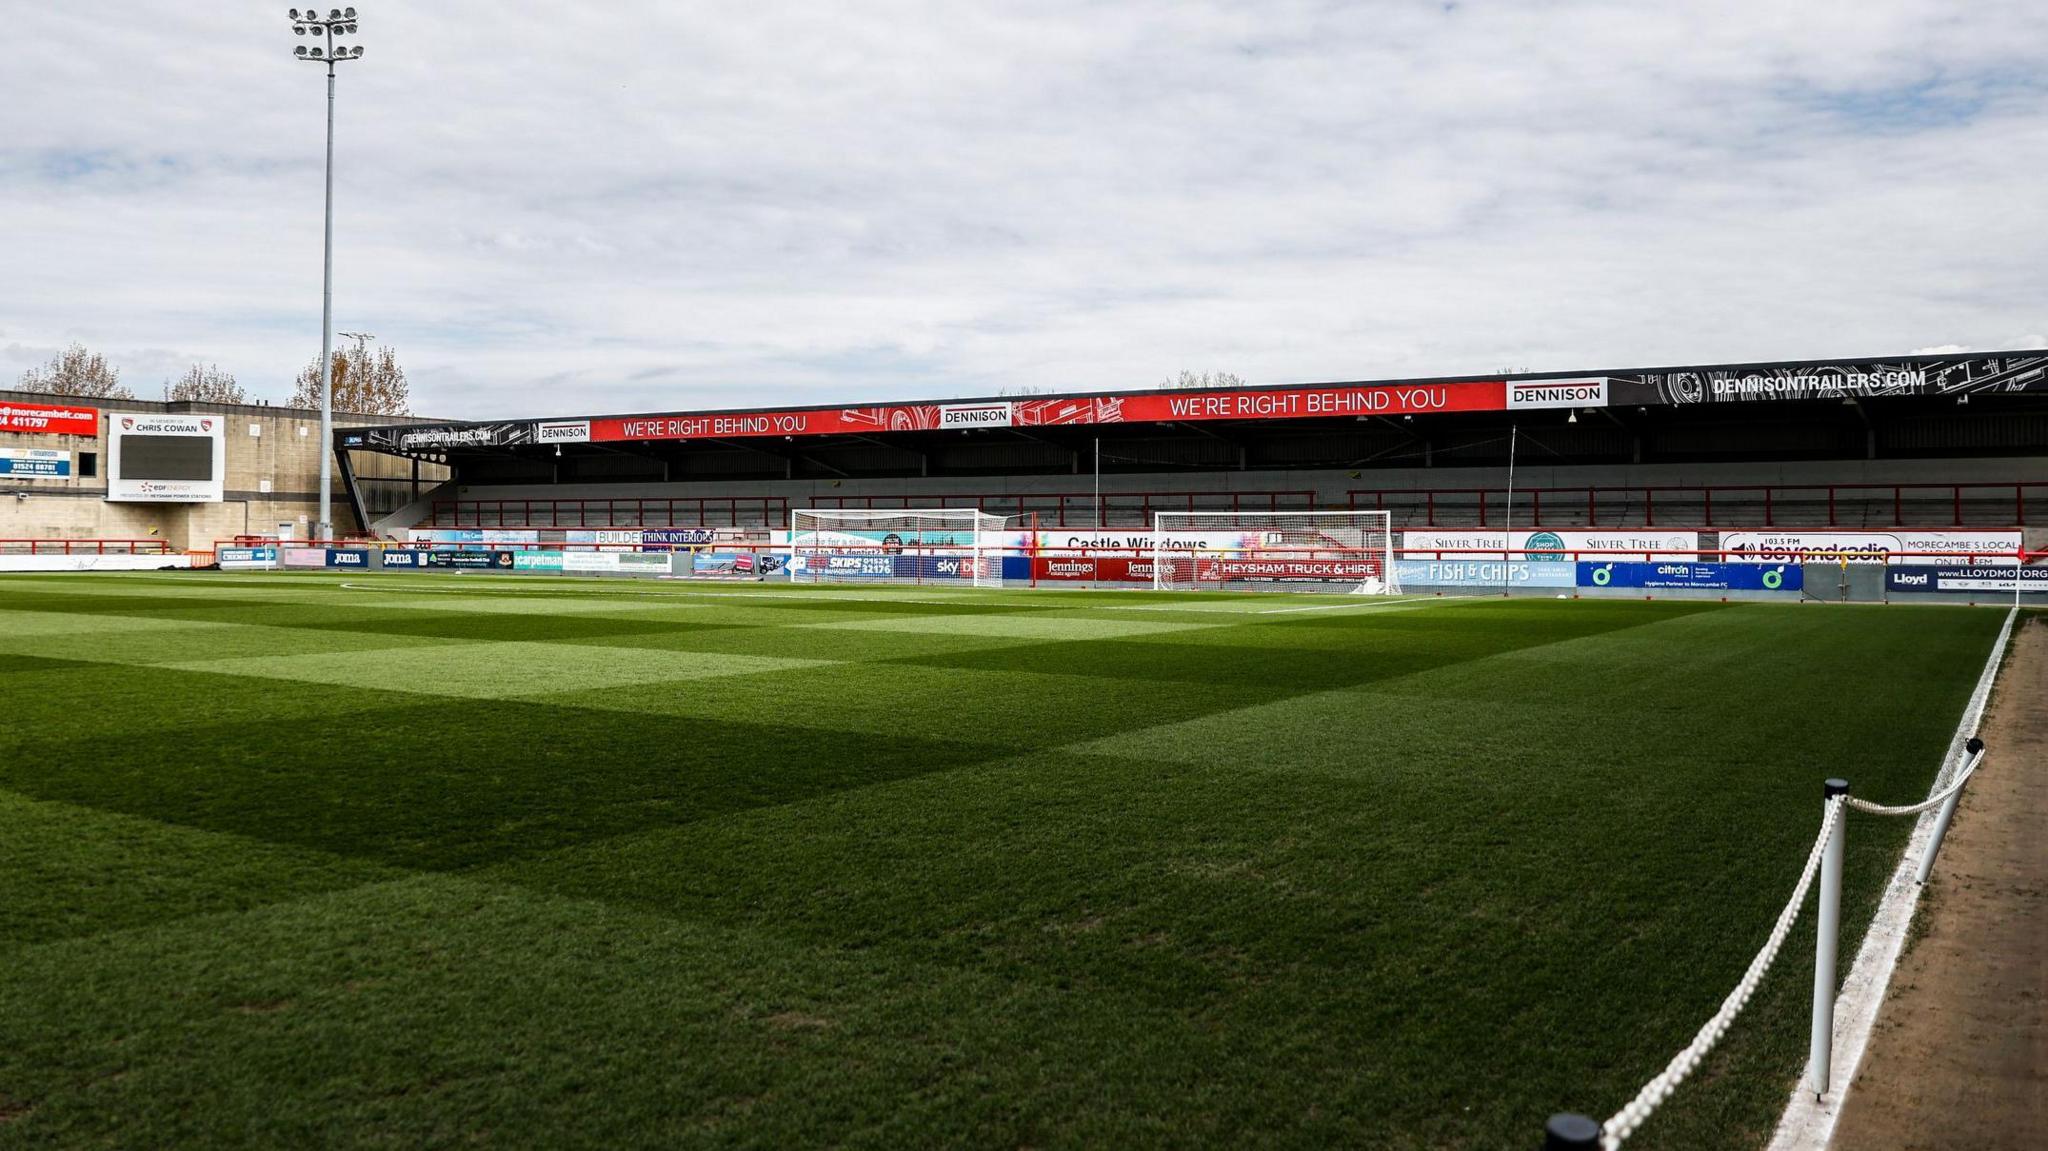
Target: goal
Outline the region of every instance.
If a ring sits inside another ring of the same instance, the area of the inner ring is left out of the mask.
[[[791,511],[786,567],[793,582],[834,583],[905,583],[1002,588],[1003,518],[971,509],[915,509],[887,510],[808,509]]]
[[[1370,594],[1397,594],[1399,590],[1389,512],[1334,510],[1271,512],[1200,511],[1156,513],[1153,537],[1153,587],[1162,590],[1217,590],[1328,591]]]

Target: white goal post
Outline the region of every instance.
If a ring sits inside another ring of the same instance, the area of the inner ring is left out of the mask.
[[[786,567],[792,582],[829,583],[901,583],[1001,588],[1005,519],[973,509],[889,509],[885,510],[815,509],[791,510]]]
[[[1153,537],[1153,573],[1155,590],[1331,591],[1370,594],[1396,594],[1400,592],[1389,511],[1332,510],[1328,511],[1197,511],[1156,513]]]

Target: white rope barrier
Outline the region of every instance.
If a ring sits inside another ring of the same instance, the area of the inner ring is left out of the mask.
[[[1839,798],[1828,803],[1823,822],[1796,886],[1764,945],[1752,961],[1740,982],[1687,1046],[1678,1052],[1662,1072],[1650,1080],[1636,1096],[1601,1126],[1601,1147],[1606,1151],[1617,1151],[1694,1070],[1723,1038],[1773,964],[1796,919],[1821,862],[1824,849],[1844,808]]]
[[[1918,803],[1898,806],[1881,805],[1852,796],[1847,798],[1847,803],[1856,810],[1870,814],[1891,816],[1920,814],[1940,806],[1961,789],[1982,762],[1984,754],[1980,747],[1972,756],[1964,768],[1947,787]]]
[[[1930,829],[1922,826],[1926,842],[1913,877],[1918,884],[1925,884],[1959,804],[1961,791],[1986,758],[1984,740],[1972,734],[1984,710],[2018,612],[2017,606],[2007,616],[1933,785],[1937,789],[1917,803],[1892,807],[1849,796],[1849,783],[1838,778],[1824,781],[1824,820],[1793,892],[1762,949],[1752,961],[1740,982],[1687,1046],[1623,1108],[1602,1124],[1578,1112],[1553,1114],[1545,1125],[1545,1151],[1617,1151],[1704,1061],[1747,1004],[1775,960],[1818,873],[1821,891],[1818,898],[1812,1040],[1801,1094],[1810,1089],[1813,1099],[1824,1099],[1832,1085],[1838,985],[1837,953],[1846,832],[1843,811],[1849,808],[1880,816],[1936,814]],[[1856,1032],[1853,1021],[1845,1071],[1852,1075],[1867,1031]]]
[[[1946,786],[1916,804],[1892,806],[1878,804],[1846,794],[1847,783],[1829,780],[1823,821],[1798,880],[1770,934],[1736,986],[1688,1044],[1622,1108],[1601,1125],[1579,1115],[1554,1115],[1547,1129],[1546,1148],[1589,1148],[1596,1145],[1604,1151],[1617,1151],[1695,1070],[1732,1026],[1775,961],[1823,864],[1828,869],[1821,897],[1815,1016],[1815,1045],[1809,1070],[1816,1092],[1826,1092],[1833,1011],[1833,917],[1838,915],[1841,863],[1839,826],[1847,809],[1885,816],[1915,815],[1941,808],[1938,827],[1921,863],[1918,877],[1924,883],[1960,792],[1984,761],[1983,741],[1971,737],[1965,749],[1967,758]]]

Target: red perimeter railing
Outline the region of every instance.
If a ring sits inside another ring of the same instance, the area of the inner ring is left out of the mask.
[[[836,510],[960,508],[1008,517],[1036,514],[1044,528],[1150,527],[1154,513],[1164,511],[1282,511],[1338,507],[1392,512],[1395,527],[1485,527],[1508,522],[1509,502],[1503,488],[1355,488],[1327,502],[1310,489],[1196,492],[1088,492],[1008,493],[940,493],[884,496],[824,495],[792,502],[788,497],[551,498],[437,501],[423,527],[575,528],[783,526],[792,506]],[[1668,524],[1686,527],[1924,528],[2026,526],[2029,509],[2048,507],[2048,480],[1898,483],[1548,486],[1514,490],[1512,518],[1516,526],[1614,528]]]
[[[786,526],[792,505],[787,497],[705,497],[589,499],[556,498],[436,501],[432,515],[418,527],[552,528]],[[822,495],[797,502],[799,508],[837,510],[950,509],[975,510],[1004,517],[1038,515],[1041,527],[1095,527],[1097,498],[1093,492],[1054,492],[1050,493],[941,493],[902,495]],[[1229,492],[1103,492],[1100,499],[1105,518],[1150,525],[1152,514],[1159,511],[1253,511],[1314,510],[1317,493],[1308,489]]]
[[[2048,480],[1996,482],[1588,486],[1519,488],[1512,493],[1515,526],[1655,527],[1659,518],[1682,527],[2025,527],[2028,508],[2048,506]],[[1352,489],[1346,493],[1349,508],[1393,511],[1398,526],[1487,526],[1508,520],[1506,492],[1498,488]]]
[[[31,555],[171,555],[175,551],[163,539],[145,538],[141,539],[0,539],[0,554]]]

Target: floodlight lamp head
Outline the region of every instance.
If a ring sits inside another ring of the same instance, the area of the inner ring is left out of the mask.
[[[334,20],[338,20],[342,18],[342,12],[339,8],[330,10],[329,19]]]
[[[306,34],[305,28],[301,25],[294,25],[293,29],[294,35],[303,36]]]
[[[295,56],[303,59],[308,57],[308,50],[305,45],[300,45],[295,48]]]
[[[323,55],[323,50],[319,47],[312,47],[309,54],[312,58],[321,58]]]
[[[353,49],[352,58],[361,58],[365,50],[360,46],[358,46]]]
[[[356,9],[349,7],[343,10],[343,16],[348,19],[353,20],[357,14]]]

